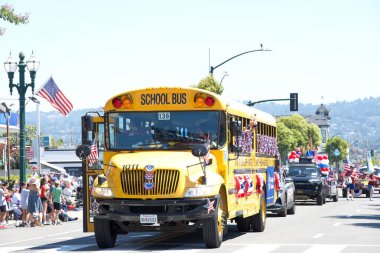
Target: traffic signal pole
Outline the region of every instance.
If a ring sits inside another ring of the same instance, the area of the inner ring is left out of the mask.
[[[252,106],[252,108],[255,104],[267,102],[280,101],[285,101],[290,100],[290,111],[298,111],[298,93],[290,93],[290,98],[278,99],[274,99],[262,100],[254,102],[251,102],[251,101],[247,103],[248,106]]]

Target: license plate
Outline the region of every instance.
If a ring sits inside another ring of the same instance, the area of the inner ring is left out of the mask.
[[[299,194],[303,194],[303,190],[296,190],[296,193]]]
[[[157,223],[158,219],[157,220],[157,215],[153,215],[141,214],[140,217],[140,223],[145,224],[150,224]]]

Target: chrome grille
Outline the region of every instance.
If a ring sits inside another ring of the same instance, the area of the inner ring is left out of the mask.
[[[141,170],[129,169],[121,172],[121,182],[122,188],[124,193],[128,195],[143,195],[147,196],[152,195],[163,195],[174,194],[177,190],[179,178],[179,170],[159,169],[154,171],[154,177],[153,179],[154,185],[153,189],[149,190],[144,190],[144,184],[145,180],[144,177],[145,171]]]

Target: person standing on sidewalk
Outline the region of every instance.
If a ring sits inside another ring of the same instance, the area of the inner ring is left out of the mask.
[[[29,181],[29,191],[30,189],[28,200],[28,207],[27,209],[29,217],[28,218],[31,227],[32,226],[36,226],[34,225],[42,226],[41,221],[42,205],[40,197],[40,190],[38,186],[37,185],[37,179],[32,177]],[[37,213],[37,221],[33,223],[33,221],[32,223],[34,213]]]
[[[45,177],[44,176],[41,180],[40,189],[40,196],[42,204],[42,224],[47,225],[46,219],[47,213],[48,199],[49,201],[48,195],[50,190],[48,186],[48,183]]]
[[[60,187],[60,183],[57,179],[54,183],[54,187],[52,191],[52,196],[53,204],[55,212],[54,215],[53,224],[55,224],[57,225],[61,223],[58,221],[59,215],[62,205],[61,206],[63,196],[62,195],[62,188]]]
[[[5,197],[6,195],[4,188],[4,184],[1,180],[0,182],[0,229],[6,228],[5,225],[5,220],[7,213],[7,205]]]
[[[24,181],[21,185],[21,201],[20,205],[22,212],[22,224],[19,226],[23,227],[27,225],[27,213],[28,201],[29,191],[28,186]]]

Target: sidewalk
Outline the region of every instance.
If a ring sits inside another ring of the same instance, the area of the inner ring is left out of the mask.
[[[82,220],[83,216],[83,210],[81,209],[77,211],[67,211],[68,216],[72,218],[79,218],[76,220]],[[21,219],[20,221],[10,220],[9,220],[7,224],[5,229],[18,228],[18,224],[21,224]],[[0,230],[3,230],[5,228],[0,228]],[[63,224],[67,222],[61,222]],[[70,222],[72,222],[71,220]]]

